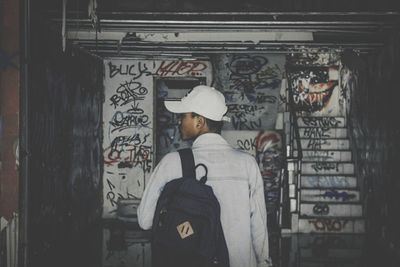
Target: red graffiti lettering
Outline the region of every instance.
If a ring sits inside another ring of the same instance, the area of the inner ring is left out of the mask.
[[[344,220],[332,219],[320,218],[322,219],[310,220],[309,219],[309,223],[313,224],[314,227],[316,231],[320,231],[337,232],[341,231],[344,229],[348,222],[348,220]]]
[[[207,67],[207,65],[202,62],[194,61],[173,61],[169,62],[163,61],[156,72],[156,75],[163,76],[172,75],[170,76],[177,75],[189,75],[196,76],[201,75],[203,70],[204,71]]]

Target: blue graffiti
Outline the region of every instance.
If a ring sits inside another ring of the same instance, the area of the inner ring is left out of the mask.
[[[324,197],[324,198],[328,198],[333,199],[333,198],[337,200],[342,199],[342,201],[347,201],[355,198],[357,196],[354,194],[350,194],[344,191],[340,192],[333,189],[326,191],[324,194],[318,195]]]

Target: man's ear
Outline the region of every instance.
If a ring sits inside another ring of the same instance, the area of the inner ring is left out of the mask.
[[[202,127],[203,129],[206,124],[206,119],[202,116],[198,116],[197,118],[197,122],[196,127],[200,129],[201,129]]]
[[[196,126],[196,127],[199,131],[199,135],[206,133],[210,132],[209,131],[209,130],[206,118],[202,116],[199,116],[198,119]]]
[[[203,117],[201,116],[197,116],[196,119],[196,127],[199,128],[202,126],[203,122]]]

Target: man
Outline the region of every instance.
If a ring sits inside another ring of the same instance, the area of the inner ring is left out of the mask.
[[[229,253],[230,267],[244,267],[269,266],[269,255],[267,222],[263,183],[259,169],[254,157],[246,153],[232,148],[220,135],[224,120],[229,120],[224,115],[227,111],[224,95],[211,87],[201,85],[195,87],[184,97],[179,101],[165,101],[165,106],[169,111],[180,114],[180,127],[182,140],[194,140],[192,148],[196,165],[202,163],[208,167],[208,177],[207,184],[211,186],[220,204],[221,210],[221,222]],[[182,176],[180,158],[178,152],[173,152],[166,155],[155,168],[151,176],[138,209],[138,220],[141,227],[146,230],[152,227],[153,217],[158,198],[165,184],[171,180]],[[200,173],[202,168],[197,168],[197,177],[202,177],[205,173]]]

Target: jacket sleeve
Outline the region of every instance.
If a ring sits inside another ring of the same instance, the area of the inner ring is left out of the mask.
[[[266,205],[265,201],[263,180],[260,172],[259,167],[254,158],[252,158],[252,163],[250,166],[248,171],[250,175],[249,177],[250,185],[250,205],[251,227],[251,234],[253,243],[253,247],[255,251],[257,260],[258,266],[267,266],[271,263],[269,255],[269,243],[268,239],[267,218]]]
[[[149,179],[149,181],[145,189],[140,203],[137,210],[138,220],[139,225],[142,229],[147,230],[151,229],[155,210],[157,203],[159,197],[166,183],[175,178],[181,177],[181,166],[178,153],[169,153],[161,160],[154,170]]]

